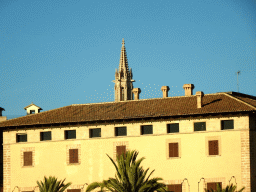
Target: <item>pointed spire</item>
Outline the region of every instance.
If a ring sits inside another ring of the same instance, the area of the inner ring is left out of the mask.
[[[121,71],[123,68],[123,72],[128,72],[128,63],[126,51],[125,46],[125,42],[123,37],[122,41],[122,45],[120,59],[119,67],[119,71]]]

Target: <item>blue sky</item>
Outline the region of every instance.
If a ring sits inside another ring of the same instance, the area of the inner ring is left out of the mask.
[[[166,85],[170,87],[169,96],[184,96],[183,84],[191,83],[195,85],[194,93],[201,90],[206,94],[220,92],[237,91],[237,77],[236,72],[240,69],[239,82],[239,92],[256,96],[256,19],[256,3],[252,0],[162,0],[155,1],[133,0],[126,1],[120,0],[85,1],[79,0],[40,0],[0,0],[0,107],[5,108],[3,115],[10,119],[27,113],[23,108],[32,102],[41,107],[45,111],[73,104],[105,102],[114,101],[114,74],[119,65],[122,38],[124,38],[128,59],[128,65],[132,68],[135,81],[134,86],[141,88],[140,99],[162,97],[161,86]]]

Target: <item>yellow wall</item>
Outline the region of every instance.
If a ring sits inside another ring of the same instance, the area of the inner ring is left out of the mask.
[[[168,184],[180,183],[187,177],[191,192],[198,191],[198,181],[203,177],[206,182],[222,182],[223,186],[227,185],[232,176],[235,176],[239,188],[241,188],[241,136],[240,131],[249,129],[249,118],[245,117],[240,117],[201,119],[159,122],[155,122],[114,125],[109,125],[67,128],[38,129],[33,130],[4,132],[3,141],[4,145],[10,145],[11,157],[11,191],[16,186],[23,188],[36,186],[36,180],[43,180],[44,175],[47,177],[51,175],[62,179],[66,178],[66,182],[72,182],[72,185],[78,185],[79,189],[85,183],[89,183],[113,177],[115,172],[114,167],[106,155],[106,153],[113,157],[115,153],[115,146],[125,142],[128,149],[135,149],[139,151],[139,157],[146,157],[142,164],[145,169],[150,167],[150,171],[155,170],[153,177],[161,177]],[[69,146],[75,148],[79,145],[80,160],[80,164],[76,165],[67,165],[68,158],[67,155]],[[22,151],[34,149],[33,158],[33,167],[22,167]],[[208,139],[218,139],[220,155],[216,156],[208,156]],[[168,158],[168,142],[179,142],[180,158]],[[166,134],[166,124],[180,122],[180,133]],[[220,120],[225,120],[227,119],[234,119],[234,130],[221,130]],[[140,135],[140,125],[153,124],[153,135]],[[127,136],[123,137],[114,137],[114,127],[127,126]],[[101,128],[102,138],[89,138],[89,128]],[[64,130],[76,129],[76,139],[64,140]],[[40,141],[40,131],[52,131],[52,141]],[[206,122],[206,131],[194,132],[193,129],[194,122],[202,122]],[[16,143],[16,133],[27,133],[28,142]],[[187,191],[185,181],[183,191]]]

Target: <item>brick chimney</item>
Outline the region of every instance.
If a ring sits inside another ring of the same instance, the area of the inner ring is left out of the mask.
[[[163,93],[163,98],[167,98],[168,96],[168,91],[170,90],[169,86],[162,86],[161,89]]]
[[[139,88],[134,88],[132,91],[134,95],[134,100],[139,100],[139,94],[141,93],[141,89]]]
[[[195,88],[193,84],[185,84],[184,83],[183,88],[185,91],[185,96],[189,96],[193,95],[193,89]]]
[[[202,99],[204,95],[205,94],[201,91],[197,91],[199,92],[196,92],[197,100],[197,108],[202,108]]]

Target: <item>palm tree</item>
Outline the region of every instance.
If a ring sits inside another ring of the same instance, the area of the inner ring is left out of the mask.
[[[145,170],[140,166],[141,162],[145,159],[144,157],[138,160],[136,160],[138,153],[137,151],[128,151],[117,158],[117,165],[114,161],[109,155],[107,155],[115,167],[116,172],[115,178],[109,178],[108,180],[104,180],[101,183],[97,182],[92,183],[87,187],[86,192],[90,192],[94,189],[98,188],[102,189],[100,191],[104,191],[103,189],[107,189],[113,192],[152,192],[156,191],[161,192],[165,192],[165,184],[157,182],[162,178],[156,178],[148,179],[153,174],[154,170],[146,177],[147,171],[148,173],[149,168]]]
[[[40,192],[62,192],[68,187],[73,183],[71,183],[63,184],[65,180],[65,178],[62,182],[61,180],[57,182],[57,178],[49,176],[51,177],[48,178],[44,177],[44,182],[41,181],[41,183],[37,181],[37,183],[39,187]]]
[[[236,188],[236,186],[233,186],[233,184],[226,186],[226,189],[221,189],[220,185],[218,183],[217,186],[217,190],[212,190],[214,189],[209,190],[205,189],[205,192],[235,192]],[[243,188],[238,191],[238,192],[242,192],[245,188],[244,186]]]

